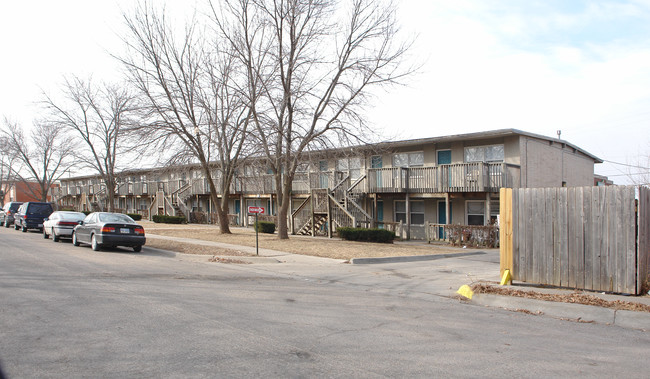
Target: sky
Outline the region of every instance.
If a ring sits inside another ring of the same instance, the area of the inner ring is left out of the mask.
[[[369,121],[390,138],[409,139],[512,128],[553,137],[561,130],[561,137],[607,162],[595,166],[596,173],[608,176],[618,184],[627,184],[629,171],[648,172],[649,168],[631,168],[610,162],[639,166],[639,157],[650,155],[650,0],[401,0],[397,0],[399,21],[404,38],[416,38],[409,57],[422,68],[403,85],[378,91],[367,113]],[[120,65],[109,55],[123,50],[119,36],[123,31],[122,12],[133,7],[135,0],[57,0],[32,0],[18,1],[0,0],[0,115],[28,127],[43,113],[37,104],[43,93],[56,94],[65,74],[104,80],[119,80]],[[167,0],[168,8],[181,14],[192,5],[193,1]]]

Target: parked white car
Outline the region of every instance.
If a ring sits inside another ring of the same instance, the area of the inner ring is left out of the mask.
[[[44,220],[43,227],[43,238],[48,239],[51,234],[53,242],[58,242],[61,237],[71,238],[74,227],[87,216],[83,213],[70,211],[58,211],[52,213],[49,217]]]

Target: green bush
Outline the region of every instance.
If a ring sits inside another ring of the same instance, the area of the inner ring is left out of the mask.
[[[185,217],[179,216],[157,215],[153,215],[152,218],[153,222],[158,223],[179,224],[187,223]]]
[[[275,223],[266,221],[257,221],[254,226],[254,227],[256,231],[269,234],[273,234],[275,231]]]
[[[351,241],[371,242],[386,243],[392,243],[395,238],[395,233],[384,229],[351,228],[347,227],[341,227],[336,229],[340,238]]]
[[[138,214],[128,213],[126,214],[134,220],[134,221],[138,221],[142,219],[142,215]]]
[[[82,213],[86,214],[84,215],[88,215],[93,212],[91,211],[82,211]]]

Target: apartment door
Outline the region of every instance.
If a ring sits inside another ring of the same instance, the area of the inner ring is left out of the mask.
[[[383,166],[382,156],[372,156],[371,159],[371,168],[374,169],[381,169]],[[376,178],[375,183],[377,189],[382,188],[382,174],[381,170],[376,170],[375,173]]]
[[[437,154],[437,161],[438,169],[442,171],[439,176],[443,182],[441,187],[449,187],[451,184],[451,170],[447,167],[441,169],[440,165],[447,165],[451,164],[451,150],[438,150],[436,156]]]
[[[383,201],[379,200],[381,201],[377,201],[376,218],[379,223],[377,228],[383,229],[384,227],[383,223],[384,213],[384,205]]]
[[[239,226],[239,220],[241,212],[241,200],[237,199],[236,199],[234,203],[235,211],[234,213],[237,215],[237,218],[236,222]]]
[[[445,201],[438,201],[438,224],[447,224],[446,203]],[[441,239],[445,238],[444,233],[444,228],[440,227],[438,227],[438,237]],[[452,213],[452,205],[450,202],[449,207],[450,213]],[[451,223],[451,215],[449,218],[449,223]]]

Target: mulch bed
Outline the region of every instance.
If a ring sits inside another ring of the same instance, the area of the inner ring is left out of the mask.
[[[650,305],[618,300],[613,301],[605,300],[597,296],[576,292],[569,294],[550,294],[514,289],[510,287],[497,286],[481,283],[470,286],[475,293],[496,294],[498,295],[513,296],[548,301],[571,303],[604,307],[619,310],[625,310],[645,312],[650,312]]]

